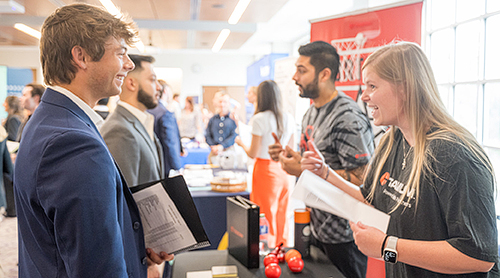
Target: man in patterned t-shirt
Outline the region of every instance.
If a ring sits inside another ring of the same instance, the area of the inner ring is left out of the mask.
[[[302,123],[302,132],[300,140],[301,153],[307,150],[307,140],[313,140],[324,157],[327,164],[348,181],[361,185],[365,168],[369,161],[374,150],[373,133],[369,122],[366,116],[352,99],[343,93],[336,90],[335,83],[339,67],[339,57],[334,47],[326,42],[316,41],[300,47],[299,52],[300,56],[296,63],[297,70],[293,79],[299,87],[301,97],[313,99],[313,104],[305,114]],[[318,209],[311,208],[312,244],[320,248],[346,277],[366,277],[367,257],[360,252],[354,242],[351,230],[347,220]],[[287,146],[284,150],[280,144],[274,144],[269,147],[269,152],[273,160],[279,160],[284,170],[293,175],[297,176],[301,174],[300,163],[301,155]]]

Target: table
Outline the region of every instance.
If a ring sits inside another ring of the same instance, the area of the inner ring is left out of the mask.
[[[176,255],[173,263],[172,278],[185,278],[188,271],[198,271],[211,270],[211,266],[237,265],[238,270],[238,277],[243,278],[266,277],[264,273],[263,256],[261,256],[260,268],[256,269],[248,269],[233,257],[228,254],[227,250],[209,250],[207,251],[189,252]],[[304,260],[304,270],[300,273],[292,273],[288,268],[287,263],[280,263],[282,273],[280,278],[300,278],[304,277],[311,278],[345,278],[332,263],[315,257],[316,252],[315,249],[311,249],[312,258]]]
[[[223,193],[215,192],[210,190],[210,186],[206,188],[209,190],[198,190],[198,188],[190,188],[192,197],[197,209],[203,226],[212,245],[198,250],[205,250],[216,249],[223,236],[226,231],[226,197],[233,196],[241,196],[249,199],[249,192]]]

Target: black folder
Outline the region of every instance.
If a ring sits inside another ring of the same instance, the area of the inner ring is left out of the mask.
[[[173,254],[177,254],[182,252],[205,247],[210,246],[210,242],[201,222],[198,212],[183,176],[179,175],[174,177],[164,179],[132,187],[130,189],[133,194],[154,185],[160,183],[172,201],[191,232],[196,242],[195,244],[178,250],[168,250],[168,253]]]
[[[240,196],[233,197],[227,197],[226,201],[227,207],[227,228],[229,241],[228,246],[229,253],[241,263],[248,268],[259,268],[259,216],[260,210],[259,206],[247,199]]]

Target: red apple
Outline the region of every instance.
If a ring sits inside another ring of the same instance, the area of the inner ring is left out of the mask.
[[[265,274],[267,278],[279,278],[281,274],[281,270],[280,266],[276,263],[271,263],[265,267]]]
[[[302,271],[304,267],[304,263],[302,259],[297,257],[293,257],[295,258],[291,258],[288,262],[288,266],[291,271],[295,273],[298,273]]]
[[[270,265],[268,264],[272,263],[277,263],[275,264],[279,263],[279,261],[277,257],[275,257],[277,256],[273,254],[269,254],[265,256],[264,261],[263,260],[264,266]]]

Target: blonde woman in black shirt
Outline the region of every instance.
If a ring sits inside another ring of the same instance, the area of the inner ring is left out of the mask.
[[[306,152],[302,161],[302,169],[312,171],[355,198],[368,203],[391,216],[387,233],[361,223],[350,223],[356,243],[361,251],[369,257],[383,257],[386,262],[386,277],[459,277],[500,277],[498,270],[498,236],[495,217],[493,168],[484,151],[471,134],[448,114],[440,98],[430,63],[419,46],[413,43],[401,42],[381,48],[373,53],[363,65],[363,78],[366,85],[362,98],[370,108],[375,124],[392,126],[389,133],[382,139],[365,177],[364,187],[360,188],[344,180],[324,164],[321,155],[314,150],[314,143],[309,143],[313,151]]]

